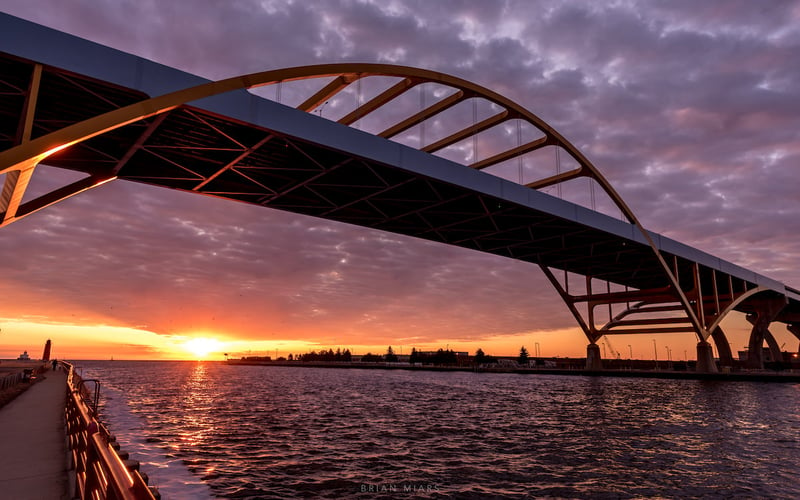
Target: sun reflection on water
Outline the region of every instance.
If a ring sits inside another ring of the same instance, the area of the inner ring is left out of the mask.
[[[529,497],[605,498],[750,497],[797,498],[800,491],[787,480],[800,457],[796,433],[800,425],[800,416],[790,410],[800,404],[798,391],[792,386],[654,380],[488,374],[247,367],[209,362],[161,363],[159,371],[141,371],[116,383],[127,384],[135,411],[147,416],[149,424],[144,433],[222,497],[273,498],[302,497],[361,497],[361,485],[434,485],[442,498]],[[100,376],[108,379],[120,374],[118,369]]]

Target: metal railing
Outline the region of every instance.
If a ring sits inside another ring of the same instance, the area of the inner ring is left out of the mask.
[[[0,391],[8,388],[13,387],[22,382],[23,378],[23,372],[19,370],[19,372],[6,375],[0,378]]]
[[[161,496],[147,484],[147,476],[139,472],[139,462],[127,459],[127,454],[119,451],[119,446],[114,438],[97,418],[97,407],[99,395],[99,382],[95,381],[95,388],[93,397],[89,394],[84,381],[74,370],[72,364],[60,362],[61,368],[67,371],[66,431],[69,451],[72,459],[72,465],[70,487],[75,487],[71,493],[74,498],[82,499],[113,500],[156,500]]]
[[[42,364],[38,365],[30,365],[32,368],[19,368],[17,372],[11,373],[0,377],[0,390],[2,390],[13,387],[23,382],[32,382],[37,377],[41,375],[46,369],[47,364]]]

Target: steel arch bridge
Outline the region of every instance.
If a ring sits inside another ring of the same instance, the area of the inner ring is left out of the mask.
[[[698,371],[716,371],[710,341],[715,342],[722,366],[732,364],[733,356],[720,324],[732,311],[744,313],[752,324],[748,361],[751,367],[763,367],[762,346],[766,341],[775,360],[781,353],[769,327],[782,322],[800,339],[800,291],[647,230],[597,168],[563,136],[529,110],[490,90],[457,77],[415,68],[378,64],[332,64],[272,70],[213,82],[0,13],[0,173],[5,178],[0,203],[0,225],[7,225],[71,196],[113,180],[122,179],[218,197],[394,232],[500,255],[538,265],[555,288],[588,339],[587,368],[601,368],[598,339],[615,334],[694,333],[698,340]],[[26,196],[28,184],[42,164],[82,173],[81,179],[37,197]],[[585,178],[583,206],[546,193],[575,183]],[[595,189],[622,220],[597,211]],[[281,88],[288,94],[290,82],[309,83],[295,87],[292,107],[281,103]],[[269,100],[247,91],[270,85],[277,99]],[[338,113],[329,119],[322,116],[325,109]],[[362,84],[371,88],[365,99]]]

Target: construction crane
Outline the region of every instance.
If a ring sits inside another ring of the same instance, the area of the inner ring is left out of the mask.
[[[604,335],[603,340],[608,347],[613,357],[617,359],[621,359],[621,354],[615,349],[611,343],[609,337],[608,339],[608,335]]]

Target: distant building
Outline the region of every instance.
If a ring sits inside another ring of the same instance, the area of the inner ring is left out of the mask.
[[[28,355],[27,351],[24,351],[22,354],[21,353],[17,359],[20,360],[28,361],[30,360],[30,356]]]
[[[465,351],[448,351],[453,353],[456,357],[468,357],[470,356],[469,352]],[[421,355],[432,356],[436,355],[439,351],[416,351]]]
[[[772,351],[766,347],[762,347],[762,357],[763,361],[769,363],[778,361],[791,363],[798,362],[800,351],[796,352],[781,351],[781,359],[777,360],[773,359]],[[746,362],[748,358],[749,352],[748,350],[740,350],[738,353],[739,362]]]
[[[517,368],[521,365],[515,360],[509,359],[498,359],[498,365],[503,368]]]

